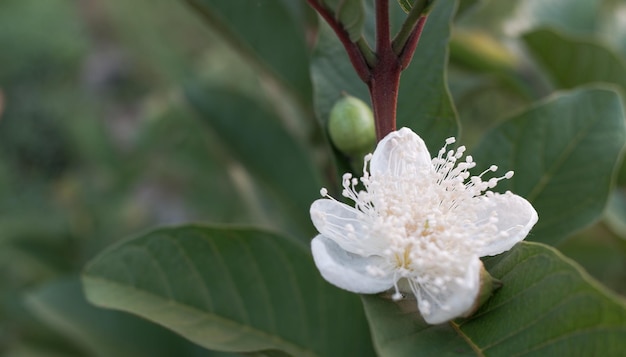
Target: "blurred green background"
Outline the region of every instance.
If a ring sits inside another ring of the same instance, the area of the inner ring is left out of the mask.
[[[1,0],[0,5],[0,356],[106,356],[205,355],[209,353],[154,325],[128,315],[92,308],[83,299],[77,277],[85,263],[101,250],[120,239],[155,226],[194,221],[267,225],[268,219],[253,185],[242,172],[241,165],[220,148],[219,137],[198,119],[182,98],[181,82],[201,78],[257,96],[263,85],[251,68],[183,2],[166,0],[45,0]],[[545,12],[540,15],[517,14],[510,4],[493,5],[481,10],[469,9],[470,0],[462,6],[454,36],[448,80],[464,129],[462,142],[472,145],[484,130],[509,113],[555,90],[536,67],[505,40],[528,25],[522,20],[545,21],[558,18]],[[618,293],[626,294],[626,176],[624,168],[606,219],[557,247],[579,262],[595,277]],[[578,28],[565,30],[585,37],[596,36],[624,62],[626,55],[626,7],[619,1],[582,1],[595,11],[593,21],[583,17]],[[315,123],[296,123],[315,138]]]
[[[127,346],[107,351],[102,345],[141,344],[140,329],[131,332],[139,319],[130,318],[117,325],[119,313],[98,315],[82,298],[77,278],[85,262],[114,241],[154,226],[192,221],[232,222],[245,219],[245,212],[230,197],[237,196],[230,179],[237,169],[215,144],[213,134],[193,116],[181,101],[176,84],[190,76],[220,76],[226,63],[233,65],[232,53],[210,33],[197,17],[182,2],[162,1],[73,1],[3,0],[0,4],[0,214],[0,356],[169,355],[166,350],[153,354],[140,353]],[[56,289],[74,292],[70,295],[55,298]],[[171,345],[187,343],[175,338]],[[102,341],[94,341],[97,334]]]

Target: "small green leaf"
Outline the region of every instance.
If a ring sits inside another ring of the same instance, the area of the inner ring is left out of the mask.
[[[381,357],[444,356],[448,357],[455,356],[476,356],[470,346],[454,330],[451,326],[446,324],[438,325],[429,325],[415,312],[406,312],[396,303],[391,300],[372,295],[363,295],[362,300],[370,326],[372,336],[377,353]],[[415,301],[400,301],[401,304],[411,304],[415,309]]]
[[[413,1],[415,0],[397,0],[400,6],[403,10],[405,12],[408,14],[411,10],[413,6]]]
[[[266,350],[280,350],[295,356],[369,356],[373,354],[364,314],[356,296],[333,287],[324,281],[315,267],[307,247],[275,234],[252,229],[231,229],[196,226],[186,226],[158,230],[117,245],[102,253],[88,264],[84,272],[83,281],[88,299],[97,305],[130,312],[160,324],[207,348],[235,352],[248,352]]]
[[[502,173],[514,169],[515,175],[511,180],[501,180],[496,189],[503,191],[509,190],[528,199],[538,212],[539,220],[527,239],[553,244],[572,233],[591,224],[602,214],[610,192],[612,179],[618,158],[626,140],[625,118],[620,97],[615,91],[599,88],[584,88],[554,96],[510,118],[486,134],[474,153],[478,166],[477,173],[495,163]]]
[[[549,76],[557,87],[567,89],[595,82],[605,82],[615,84],[626,90],[626,61],[613,51],[596,41],[585,40],[565,35],[551,29],[538,29],[523,36],[524,41],[535,57],[547,72]]]
[[[428,14],[434,3],[434,0],[397,0],[397,1],[404,12],[408,14],[414,7],[418,2],[419,1],[420,2],[419,6],[425,7],[424,8],[420,14],[424,15]]]
[[[626,348],[626,302],[607,290],[595,281],[576,264],[552,248],[540,244],[523,242],[507,253],[485,260],[485,266],[492,275],[503,282],[503,287],[471,318],[454,323],[467,340],[484,356],[509,356],[513,355],[542,356],[620,356]]]

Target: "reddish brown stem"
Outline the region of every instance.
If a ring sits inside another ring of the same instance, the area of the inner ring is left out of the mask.
[[[418,21],[415,28],[412,32],[410,37],[405,46],[399,55],[400,61],[402,65],[402,69],[407,68],[411,61],[415,52],[418,42],[427,19],[427,16],[421,16]]]
[[[385,136],[396,129],[396,113],[399,82],[401,69],[398,57],[393,51],[390,35],[389,10],[389,0],[376,0],[376,53],[378,60],[371,72],[371,80],[367,83],[369,90],[375,118],[376,130],[377,138],[379,141]]]
[[[401,43],[400,51],[396,54],[390,36],[389,7],[389,0],[376,0],[376,61],[374,65],[369,65],[357,44],[351,41],[349,35],[340,23],[336,20],[331,11],[327,9],[317,0],[306,0],[310,5],[322,16],[335,32],[345,48],[352,63],[361,80],[366,83],[369,89],[374,113],[377,137],[379,141],[389,133],[396,130],[396,115],[400,73],[409,65],[414,53],[422,30],[426,20],[426,16],[421,16],[415,25],[405,43]]]
[[[351,62],[361,80],[366,83],[369,81],[370,73],[370,69],[363,54],[356,44],[357,43],[352,42],[348,33],[339,22],[335,19],[334,15],[317,0],[307,0],[310,6],[318,12],[331,27],[345,48]]]
[[[390,30],[389,15],[389,5],[388,0],[376,0],[376,53],[379,54],[383,51],[387,51],[391,46]]]
[[[387,53],[379,54],[379,61],[373,70],[371,80],[367,83],[370,93],[375,119],[377,139],[379,141],[391,132],[396,130],[396,115],[398,92],[401,69],[400,63],[395,55],[392,56]]]
[[[377,42],[376,53],[379,60],[372,70],[371,80],[367,83],[369,90],[375,117],[377,138],[379,141],[391,132],[396,130],[396,119],[398,92],[401,72],[410,64],[427,17],[422,15],[417,22],[405,44],[399,54],[395,54],[389,34],[388,0],[378,0],[377,5]]]

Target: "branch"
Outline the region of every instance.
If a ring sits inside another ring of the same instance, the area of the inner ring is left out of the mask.
[[[361,80],[366,83],[369,83],[371,75],[370,67],[367,58],[375,58],[374,54],[369,51],[366,56],[360,47],[368,47],[364,40],[360,39],[358,44],[351,41],[348,33],[344,28],[341,23],[339,23],[332,13],[317,0],[307,0],[308,4],[319,13],[326,22],[330,25],[345,48],[351,62]]]
[[[412,32],[406,43],[399,54],[399,59],[403,70],[407,68],[410,63],[412,59],[421,35],[422,30],[427,20],[427,16],[421,16],[415,28]]]
[[[391,44],[390,39],[389,7],[389,0],[376,0],[376,53],[379,54],[386,52],[389,48]]]
[[[417,0],[408,15],[401,28],[393,40],[392,45],[393,51],[400,59],[403,69],[407,67],[411,60],[426,20],[426,17],[435,0]]]

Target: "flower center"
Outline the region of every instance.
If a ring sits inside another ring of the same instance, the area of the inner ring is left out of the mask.
[[[411,253],[413,246],[414,245],[410,244],[403,248],[405,249],[404,250],[402,254],[400,254],[394,253],[396,268],[400,268],[408,270],[411,270],[411,266],[412,262],[411,257]]]

